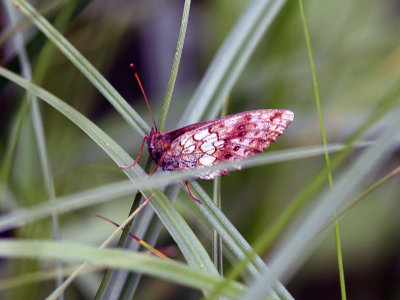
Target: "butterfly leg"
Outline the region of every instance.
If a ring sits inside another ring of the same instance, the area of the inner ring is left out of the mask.
[[[158,162],[155,168],[152,172],[151,174],[150,172],[149,178],[154,175],[154,174],[157,170],[161,164],[161,163],[164,158],[164,156],[161,156],[161,157]]]
[[[144,147],[144,144],[148,137],[147,135],[146,135],[143,140],[142,143],[140,152],[137,158],[134,162],[134,163],[128,166],[120,166],[121,169],[128,169],[134,166],[138,161],[141,157],[142,156],[142,152]]]
[[[202,201],[200,200],[195,196],[194,195],[191,190],[189,184],[188,180],[187,178],[185,183],[187,187],[189,193],[192,198],[200,204],[202,204]]]

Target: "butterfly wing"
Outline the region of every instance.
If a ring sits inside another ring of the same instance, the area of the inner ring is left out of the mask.
[[[179,168],[189,168],[201,166],[209,166],[214,165],[222,161],[229,161],[246,158],[254,155],[264,150],[279,137],[293,120],[294,116],[293,112],[288,110],[272,109],[243,112],[218,119],[195,124],[164,134],[169,136],[173,140],[170,147],[171,154],[176,158]],[[202,179],[211,179],[215,177],[228,174],[227,170],[218,170],[199,177]]]

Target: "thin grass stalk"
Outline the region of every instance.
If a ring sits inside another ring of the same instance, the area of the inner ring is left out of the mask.
[[[185,0],[180,30],[176,49],[167,88],[162,107],[160,117],[158,124],[158,130],[163,131],[169,108],[171,102],[177,75],[182,54],[189,16],[191,0]],[[112,295],[119,294],[119,299],[129,299],[133,296],[136,284],[127,283],[133,279],[130,273],[126,279],[121,291],[106,291],[106,285],[111,286],[110,279],[112,282],[112,275],[113,270],[108,270],[105,275],[100,286],[95,298],[96,300],[101,299],[108,299]],[[134,220],[124,228],[124,233],[121,237],[118,243],[118,247],[122,247],[125,243]],[[135,210],[139,202],[143,198],[140,192],[137,192],[132,203],[131,211]],[[145,171],[148,173],[154,164],[151,158],[149,157],[146,163]],[[114,275],[115,280],[120,280],[117,274],[122,272],[117,271],[115,277]]]
[[[31,116],[30,116],[37,145],[39,154],[39,162],[40,160],[42,174],[48,199],[51,204],[55,204],[55,190],[53,177],[46,147],[44,131],[42,119],[38,101],[35,95],[28,93],[25,95],[31,103],[30,107],[31,109]],[[21,70],[23,77],[29,81],[32,81],[32,71],[27,52],[26,51],[23,37],[21,32],[17,32],[13,39],[19,62],[21,66]],[[53,209],[51,216],[53,239],[57,241],[61,240],[58,217],[57,213]],[[10,15],[11,24],[16,25],[17,21],[16,11],[16,7],[9,2],[4,3],[7,8],[9,17]],[[59,261],[54,262],[59,270],[56,282],[57,287],[62,284],[62,263]],[[63,300],[63,295],[60,295],[59,299]]]
[[[312,75],[312,79],[315,96],[315,98],[319,119],[320,128],[321,132],[322,142],[325,149],[325,159],[327,174],[329,185],[332,190],[333,186],[333,183],[331,166],[329,154],[326,150],[327,142],[324,125],[321,105],[318,85],[311,45],[306,18],[304,10],[303,1],[298,0],[300,11],[306,43],[308,56]],[[339,225],[336,219],[334,223],[335,231],[335,237],[338,263],[340,284],[342,299],[346,300],[346,291],[344,274],[343,257],[341,246],[340,238]]]
[[[214,264],[220,275],[223,276],[223,255],[222,242],[222,238],[215,229],[213,229],[213,233],[212,256]],[[213,191],[213,199],[216,206],[221,210],[221,178],[217,176],[214,180]]]
[[[215,265],[220,275],[223,276],[223,246],[222,242],[223,242],[222,238],[214,228],[213,230],[213,244],[212,249],[214,265]],[[222,206],[221,184],[222,178],[217,176],[214,180],[213,189],[213,197],[214,203],[219,210],[221,210]],[[228,108],[229,104],[229,97],[226,97],[221,112],[220,117],[223,117],[227,115]]]
[[[176,48],[172,66],[166,92],[162,106],[160,116],[158,123],[158,130],[163,131],[165,123],[168,113],[172,97],[177,76],[183,49],[187,28],[190,10],[191,0],[185,0],[183,11],[182,19]]]

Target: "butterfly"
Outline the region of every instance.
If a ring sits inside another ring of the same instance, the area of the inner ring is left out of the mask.
[[[157,166],[151,175],[160,167],[166,171],[173,171],[204,166],[212,166],[224,161],[224,162],[247,158],[263,151],[282,134],[294,119],[294,114],[291,110],[277,109],[263,109],[238,113],[214,120],[197,123],[165,133],[160,132],[156,126],[154,118],[151,112],[154,125],[149,134],[144,137],[139,155],[133,164],[122,168],[129,168],[134,166],[141,156],[145,141],[150,155]],[[220,169],[198,177],[202,179],[211,179],[229,174],[227,169]],[[150,106],[139,78],[135,71],[135,75],[150,110]],[[194,196],[189,187],[188,180],[185,181],[190,195],[201,204],[201,200]]]

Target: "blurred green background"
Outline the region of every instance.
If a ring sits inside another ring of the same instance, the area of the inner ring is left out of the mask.
[[[374,125],[362,136],[362,140],[374,140],[384,131],[390,118],[400,118],[397,93],[384,117],[374,124],[374,112],[389,106],[379,101],[398,83],[400,72],[400,1],[353,0],[325,1],[311,0],[304,3],[313,51],[328,143],[346,142],[364,123]],[[172,64],[182,15],[183,1],[69,1],[64,4],[38,0],[33,5],[53,23],[60,22],[59,30],[109,81],[144,119],[151,125],[151,118],[129,65],[134,62],[150,101],[154,116],[158,119]],[[287,1],[251,57],[229,96],[228,114],[254,109],[283,108],[295,111],[295,120],[282,137],[269,147],[269,151],[321,144],[321,136],[303,30],[297,1]],[[400,256],[399,179],[395,177],[376,190],[343,215],[340,224],[347,292],[350,299],[398,299],[400,295]],[[246,169],[222,178],[222,210],[247,240],[251,244],[276,221],[293,199],[299,195],[325,165],[324,156],[304,159]],[[142,140],[80,72],[57,50],[38,64],[47,41],[25,18],[16,30],[23,30],[29,59],[34,74],[46,70],[36,82],[84,114],[112,137],[134,157],[138,154]],[[40,103],[48,151],[57,197],[125,179],[123,172],[80,130],[58,112],[44,103]],[[2,159],[2,214],[20,207],[28,207],[47,200],[35,142],[29,117],[22,121],[15,151],[8,158],[7,150],[12,140],[12,133],[26,101],[22,90],[2,77],[0,83],[0,155]],[[248,1],[193,1],[182,58],[165,131],[175,130],[187,103],[219,47],[247,5]],[[334,231],[330,230],[314,253],[288,282],[287,289],[297,299],[338,299],[340,295]],[[127,216],[134,195],[118,200],[60,215],[60,234],[63,240],[99,245],[112,229],[110,225],[93,217],[92,213],[98,213],[120,222]],[[146,276],[139,286],[135,299],[195,299],[200,297],[198,292]],[[11,24],[4,0],[1,4],[1,65],[18,73],[20,68],[10,33]],[[79,277],[66,293],[66,299],[92,299],[103,276],[100,272]],[[0,292],[10,299],[42,299],[55,287],[52,280]],[[3,233],[3,237],[51,238],[51,218]],[[21,261],[3,261],[0,267],[0,278],[8,278],[36,270],[40,263]],[[208,248],[211,234],[190,209],[178,200],[175,204]],[[400,164],[400,157],[397,151],[369,176],[366,188]],[[162,231],[157,247],[174,244],[167,232]],[[212,195],[212,182],[198,181]],[[346,160],[350,163],[362,150],[355,150]],[[272,245],[261,256],[267,258]],[[144,166],[146,159],[139,161]]]

